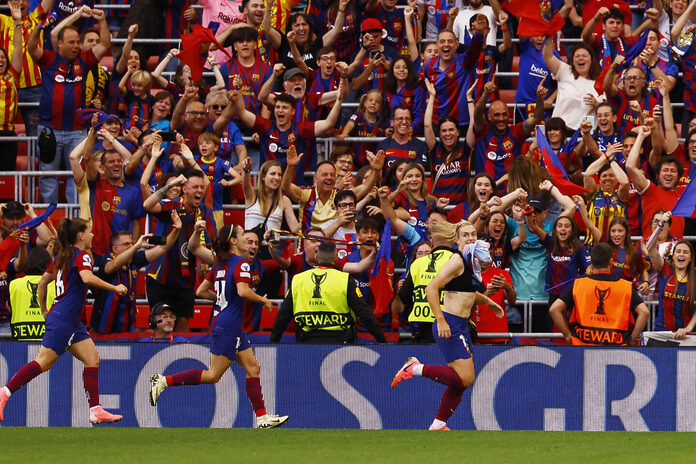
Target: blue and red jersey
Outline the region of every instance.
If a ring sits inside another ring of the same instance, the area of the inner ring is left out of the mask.
[[[410,162],[415,162],[422,165],[426,171],[429,167],[428,156],[428,149],[424,142],[411,136],[406,143],[402,144],[398,143],[393,137],[389,137],[382,140],[378,145],[376,150],[384,150],[385,154],[384,175],[386,173],[393,162],[398,159],[404,159]]]
[[[470,162],[471,150],[466,143],[460,142],[455,150],[458,154],[453,159],[443,166],[445,159],[449,157],[450,152],[445,150],[441,142],[438,141],[436,145],[431,152],[430,156],[431,160],[430,171],[433,178],[433,183],[432,194],[437,197],[444,197],[450,200],[450,205],[456,205],[460,203],[468,202],[468,191],[471,167]]]
[[[664,263],[659,275],[659,302],[658,309],[654,324],[655,330],[667,330],[674,331],[687,325],[691,318],[689,301],[687,301],[688,281],[682,281],[678,280],[676,274],[670,264]]]
[[[546,273],[546,288],[549,294],[556,296],[560,296],[566,288],[572,285],[574,279],[584,274],[586,268],[585,247],[578,243],[574,250],[571,253],[568,248],[562,246],[562,251],[560,255],[553,254],[553,242],[551,234],[548,234],[544,240],[544,245],[548,251]]]
[[[269,160],[278,160],[285,170],[288,149],[291,145],[295,146],[298,154],[303,153],[306,155],[310,153],[308,145],[308,141],[314,139],[315,129],[315,122],[293,122],[289,129],[281,131],[275,122],[257,115],[253,130],[258,132],[260,137],[259,143],[260,147],[260,165]],[[315,169],[311,164],[311,160],[304,160],[305,156],[296,167],[295,183],[298,185],[305,185],[304,172]]]
[[[213,307],[213,321],[211,326],[213,333],[238,334],[242,332],[242,320],[243,308],[245,300],[237,294],[237,283],[244,283],[251,284],[251,268],[249,262],[243,257],[233,254],[224,262],[214,265],[204,280],[213,284],[217,299]]]
[[[357,94],[361,95],[366,93],[373,88],[384,92],[384,82],[389,68],[380,65],[375,67],[371,74],[369,74],[367,81],[362,88],[357,90]],[[399,53],[388,45],[384,45],[384,50],[380,52],[390,63],[399,57]],[[369,53],[367,53],[359,67],[354,73],[352,77],[355,78],[361,75],[369,65]]]
[[[130,263],[111,274],[107,274],[101,270],[97,276],[115,286],[122,284],[129,290],[126,295],[121,296],[114,292],[98,289],[95,294],[94,303],[90,324],[90,329],[100,333],[108,333],[128,331],[134,331],[136,308],[136,284],[140,269],[148,265],[144,248],[136,251]],[[107,263],[114,260],[115,256],[111,252],[106,261]]]
[[[249,67],[242,65],[239,60],[229,61],[223,65],[220,71],[225,79],[227,88],[230,89],[232,84],[232,80],[235,75],[239,76],[242,82],[241,90],[244,100],[245,108],[249,111],[259,115],[261,112],[261,105],[258,100],[258,96],[263,85],[271,76],[273,70],[271,65],[257,57],[253,65]]]
[[[475,133],[476,139],[474,153],[474,169],[477,174],[483,172],[490,174],[496,181],[506,174],[513,159],[520,156],[522,143],[526,140],[527,135],[523,129],[523,123],[518,123],[508,127],[503,133],[497,134],[487,122],[480,132]],[[501,189],[504,188],[501,184]]]
[[[125,106],[125,115],[123,119],[124,127],[127,130],[133,127],[143,130],[144,127],[149,124],[152,113],[152,108],[155,102],[154,97],[148,92],[142,97],[138,97],[133,94],[132,90],[128,90],[128,91],[124,98]]]
[[[90,193],[90,206],[92,213],[93,228],[94,236],[92,244],[93,252],[99,255],[106,255],[109,251],[109,242],[112,234],[121,230],[131,231],[133,222],[146,215],[144,210],[141,189],[126,183],[122,186],[114,186],[99,176],[95,181],[88,181]]]
[[[404,105],[410,109],[413,119],[411,126],[416,134],[422,134],[425,108],[427,100],[427,96],[423,87],[420,85],[415,88],[411,89],[404,86],[395,93],[387,92],[384,93],[389,104],[390,111],[400,105]]]
[[[611,100],[617,109],[617,129],[621,139],[636,126],[640,125],[638,114],[630,109],[630,102],[627,96],[623,90],[619,90],[619,93]],[[654,92],[650,92],[639,101],[640,106],[644,117],[650,117],[652,109],[661,102],[661,96],[659,99]]]
[[[696,114],[696,48],[693,42],[681,58],[683,74],[684,96],[683,94],[684,111],[689,111]]]
[[[337,90],[340,80],[340,76],[335,68],[329,77],[330,78],[324,79],[321,75],[320,70],[316,70],[312,72],[312,76],[311,83],[307,89],[307,94],[316,93],[322,93]]]
[[[220,147],[218,154],[224,159],[229,161],[233,153],[236,153],[235,147],[239,145],[244,145],[241,131],[234,122],[230,121],[225,127],[220,135]],[[206,131],[214,133],[212,122],[206,127]]]
[[[355,2],[349,2],[346,8],[343,28],[336,41],[333,47],[336,50],[338,59],[340,61],[350,62],[358,51],[360,46],[359,35],[360,25],[363,19],[362,12]],[[313,20],[316,33],[322,36],[331,29],[335,23],[337,14],[337,8],[329,8],[331,1],[325,0],[310,0],[307,10],[311,20]]]
[[[50,273],[56,270],[55,286],[56,290],[56,297],[50,310],[49,313],[68,323],[72,324],[76,327],[79,325],[88,288],[88,286],[82,279],[78,273],[84,270],[92,271],[92,262],[91,257],[88,252],[75,248],[75,252],[66,270],[60,269],[55,269],[57,257],[46,271]]]
[[[410,218],[407,222],[417,231],[423,241],[428,241],[428,234],[426,226],[428,207],[428,202],[425,200],[416,200],[415,203],[410,201],[409,197],[404,192],[395,199],[395,206],[403,208],[409,213]]]
[[[479,34],[475,34],[466,53],[456,55],[454,59],[445,70],[440,70],[440,57],[434,57],[425,64],[425,78],[429,79],[436,89],[435,110],[433,116],[433,123],[437,124],[440,119],[451,115],[462,125],[468,124],[470,116],[468,110],[466,93],[475,77],[475,67],[483,45],[483,37]]]
[[[386,11],[380,1],[376,7],[375,11],[367,13],[366,16],[378,19],[382,24],[383,30],[383,43],[389,46],[395,50],[400,54],[408,54],[408,41],[406,37],[406,28],[407,26],[403,8],[395,8],[391,11]],[[407,27],[413,27],[411,24]],[[386,30],[386,37],[384,34]]]
[[[70,16],[85,5],[94,9],[94,0],[56,0],[50,12],[50,17],[56,19],[50,25],[46,25],[42,31],[43,37],[43,45],[44,49],[53,51],[52,41],[50,35],[55,26]],[[88,18],[78,17],[76,21],[71,24],[77,29],[79,34],[83,34],[87,29],[93,27],[95,23],[94,19],[90,17]],[[108,13],[109,9],[104,12]]]
[[[224,179],[226,175],[232,167],[229,161],[216,156],[213,160],[208,161],[204,161],[202,157],[197,157],[196,162],[200,167],[209,180],[208,188],[205,194],[205,203],[206,207],[215,211],[222,210],[223,204],[223,187],[220,181]]]
[[[78,109],[85,108],[84,96],[85,90],[85,81],[88,71],[99,62],[92,50],[82,52],[76,60],[69,62],[59,55],[49,50],[44,50],[42,56],[37,62],[41,69],[42,79],[42,92],[39,109],[40,124],[58,130],[73,131],[83,129],[83,122],[77,112]]]
[[[379,117],[374,123],[370,123],[365,117],[362,111],[358,110],[351,116],[350,121],[355,125],[348,135],[350,137],[380,137],[384,136],[387,125],[386,123],[381,123]],[[361,167],[368,164],[366,156],[366,151],[376,152],[375,148],[377,141],[373,142],[354,142],[354,151],[357,161],[357,165]]]
[[[163,27],[163,38],[178,38],[186,31],[187,23],[183,16],[183,12],[192,6],[188,0],[167,0],[164,6]],[[197,18],[194,18],[191,22],[191,24],[197,22]],[[170,45],[163,45],[164,49]]]
[[[173,247],[164,255],[149,265],[148,270],[148,276],[165,286],[192,289],[196,280],[196,258],[188,250],[188,239],[193,234],[196,221],[202,220],[206,221],[206,229],[201,236],[202,242],[209,244],[216,236],[216,224],[211,210],[202,203],[193,214],[188,214],[182,199],[178,198],[174,200],[161,200],[160,205],[164,208],[162,212],[156,215],[157,220],[153,234],[160,236],[168,235],[172,225],[170,213],[173,209],[178,211],[182,224],[182,228]]]

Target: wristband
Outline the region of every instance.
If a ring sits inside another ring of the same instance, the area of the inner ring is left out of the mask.
[[[343,13],[345,14],[346,10],[342,10],[338,9],[338,12]]]
[[[249,174],[250,172],[251,174],[251,169],[249,169],[245,167],[243,169],[244,172]]]
[[[501,31],[503,32],[507,32],[509,29],[506,27],[502,28],[504,27],[501,27]]]
[[[468,103],[474,103],[474,100],[468,100]]]

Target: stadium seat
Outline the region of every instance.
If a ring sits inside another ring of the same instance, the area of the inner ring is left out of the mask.
[[[193,317],[189,321],[189,329],[209,329],[209,326],[212,309],[212,305],[195,305],[194,308],[194,313]]]
[[[265,308],[262,308],[261,313],[261,317],[260,321],[259,330],[264,331],[270,331],[274,325],[278,312],[278,306],[274,305],[270,311]]]
[[[513,104],[516,91],[516,89],[500,89],[499,92],[500,98],[503,102],[507,104],[512,102]]]
[[[12,176],[2,176],[0,179],[0,198],[5,199],[15,199],[15,178]]]
[[[136,329],[148,329],[150,328],[149,324],[150,308],[148,305],[136,305],[136,309],[135,322],[134,324]]]
[[[244,210],[224,210],[224,225],[233,224],[244,224],[245,221]]]

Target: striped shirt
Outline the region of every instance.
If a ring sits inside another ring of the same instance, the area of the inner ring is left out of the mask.
[[[8,71],[0,77],[0,130],[9,131],[14,131],[14,124],[17,113],[18,91],[18,84],[20,77],[18,73],[8,64]]]
[[[19,82],[19,88],[23,88],[40,85],[42,81],[40,68],[33,60],[28,52],[24,52],[23,67]],[[10,16],[4,15],[0,15],[0,46],[7,51],[8,60],[12,55],[14,48],[13,42],[15,29],[13,20]],[[25,49],[31,31],[40,24],[41,20],[46,14],[40,4],[35,10],[22,20],[22,30]],[[39,47],[43,47],[43,40],[40,35],[39,42]]]

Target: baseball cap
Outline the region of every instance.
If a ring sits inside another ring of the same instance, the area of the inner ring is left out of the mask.
[[[3,216],[8,217],[24,217],[26,213],[22,204],[14,200],[7,202],[5,207],[3,211]]]
[[[528,201],[529,206],[539,211],[544,211],[547,209],[546,204],[543,198],[542,197],[534,196],[536,197],[531,197]]]
[[[283,76],[283,80],[286,81],[297,75],[301,75],[304,76],[304,73],[298,67],[294,67],[285,71],[284,75]]]
[[[361,33],[369,31],[380,31],[383,29],[382,24],[380,21],[374,18],[366,18],[361,24]]]

